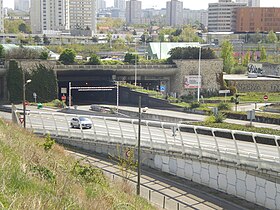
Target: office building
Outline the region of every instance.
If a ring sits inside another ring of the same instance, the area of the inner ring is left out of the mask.
[[[121,10],[125,10],[126,5],[125,4],[125,0],[114,0],[114,8],[117,8]]]
[[[69,0],[69,20],[70,30],[72,35],[84,35],[91,36],[96,33],[96,0]]]
[[[176,0],[171,0],[166,3],[166,21],[167,25],[172,26],[179,26],[183,25],[183,2]]]
[[[238,3],[234,2],[231,0],[219,0],[219,2],[217,3],[209,3],[208,10],[208,31],[211,32],[231,32],[236,30],[236,9],[241,7],[245,7],[248,5],[245,3]]]
[[[142,2],[137,0],[129,0],[131,1],[126,1],[126,20],[127,24],[141,24],[142,10]]]
[[[14,9],[19,11],[28,12],[29,12],[29,0],[14,0]]]
[[[279,17],[280,12],[280,8],[276,8],[270,7],[271,8],[255,7],[248,7],[246,8],[241,8],[237,9],[236,31],[239,32],[254,32],[258,31],[263,32],[268,32],[272,30],[275,32],[279,32],[280,30],[280,15]]]
[[[98,12],[103,10],[106,9],[106,1],[104,0],[96,0],[96,7]]]
[[[69,23],[67,20],[67,4],[68,0],[31,0],[30,15],[30,17],[32,33],[43,33],[43,31],[58,31],[65,30],[69,29]]]

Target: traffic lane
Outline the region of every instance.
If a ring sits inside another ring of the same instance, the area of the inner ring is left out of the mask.
[[[229,153],[233,155],[237,155],[236,146],[232,139],[217,138],[217,144],[212,136],[198,135],[198,137],[194,134],[182,132],[173,137],[171,129],[164,129],[156,127],[148,127],[142,124],[141,141],[143,146],[152,146],[159,149],[164,149],[167,145],[169,150],[189,150],[200,147],[202,150],[209,151],[218,151],[218,147],[220,153]],[[113,137],[124,138],[123,143],[132,143],[137,144],[136,138],[137,140],[138,124],[133,124],[111,121],[104,121],[103,119],[93,118],[93,129],[85,130],[75,129],[71,129],[71,132],[78,137],[82,132],[85,138],[92,138],[96,135],[107,135]],[[45,127],[55,129],[55,125],[62,130],[69,131],[69,122],[72,116],[66,116],[66,119],[57,120],[54,122],[52,117],[43,118]],[[236,141],[240,156],[241,155],[249,155],[252,157],[257,158],[256,148],[254,144],[247,142]],[[258,145],[259,147],[260,155],[267,159],[279,159],[277,148],[269,145]],[[34,127],[34,122],[36,122],[37,126],[41,126],[41,118],[37,116],[37,119],[33,121],[33,129]]]

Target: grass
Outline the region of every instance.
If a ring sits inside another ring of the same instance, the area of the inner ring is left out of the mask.
[[[128,205],[132,209],[155,209],[141,198],[133,195],[131,187],[123,183],[112,183],[103,175],[102,171],[89,165],[84,164],[81,160],[77,160],[67,155],[62,147],[55,144],[48,138],[45,139],[36,137],[27,131],[19,128],[16,125],[8,123],[0,119],[0,209],[73,209],[77,210],[84,209],[121,209],[120,206]]]

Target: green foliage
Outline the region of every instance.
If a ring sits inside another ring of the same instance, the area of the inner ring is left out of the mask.
[[[10,101],[13,103],[18,103],[22,101],[23,83],[23,76],[22,69],[18,67],[18,65],[16,61],[12,60],[9,63],[9,68],[7,72],[7,86],[10,98]]]
[[[199,59],[199,50],[201,49],[194,47],[187,47],[183,48],[181,47],[177,47],[172,49],[171,49],[169,53],[168,54],[170,55],[170,59]],[[215,59],[216,57],[215,53],[212,49],[208,48],[202,48],[201,51],[201,59]]]
[[[34,42],[38,44],[41,43],[41,38],[37,35],[35,36],[34,37]]]
[[[37,93],[38,100],[42,101],[40,102],[45,102],[54,100],[57,96],[57,91],[58,93],[57,86],[57,79],[55,73],[53,69],[49,69],[41,64],[37,65],[36,64],[36,68],[32,70],[31,77],[32,82],[29,85],[28,91],[26,96],[29,101],[33,100],[32,95],[33,91]]]
[[[101,65],[123,65],[125,64],[121,61],[117,60],[102,60],[101,63]]]
[[[272,29],[270,32],[269,30],[269,34],[267,36],[267,42],[270,43],[276,43],[278,39],[276,35]]]
[[[51,102],[54,106],[54,107],[61,108],[65,107],[65,103],[64,102],[59,100],[60,99],[56,99]]]
[[[126,54],[124,58],[124,62],[134,65],[135,63],[135,62],[139,61],[139,56],[135,54],[127,53]]]
[[[22,47],[16,48],[10,50],[5,53],[5,57],[7,60],[10,59],[39,59],[41,55],[41,52],[37,50],[24,47],[23,45]]]
[[[232,71],[233,74],[245,74],[247,71],[247,67],[242,65],[243,66],[240,65],[238,65],[234,67]]]
[[[228,103],[223,102],[219,103],[217,107],[219,111],[220,109],[220,111],[223,110],[231,110],[231,105]]]
[[[4,58],[5,56],[5,50],[3,46],[4,45],[0,45],[0,58]]]
[[[36,166],[32,166],[30,170],[32,170],[30,171],[34,173],[33,174],[38,176],[42,179],[46,180],[50,182],[54,182],[56,177],[54,173],[49,169],[44,166],[34,165]]]
[[[40,59],[45,60],[47,60],[49,56],[49,53],[47,51],[43,51],[42,53],[41,51],[40,58]]]
[[[61,62],[66,65],[73,64],[75,60],[76,54],[76,52],[72,49],[67,48],[67,49],[64,50],[61,54],[59,58],[59,61],[63,61]]]
[[[266,61],[267,57],[267,53],[264,47],[262,45],[261,51],[260,60],[262,61]]]
[[[212,123],[224,123],[222,122],[226,119],[225,114],[221,113],[223,112],[219,112],[215,115],[211,115],[206,118],[204,122],[207,124]]]
[[[78,160],[74,166],[72,170],[72,174],[79,179],[80,179],[86,183],[97,183],[101,185],[107,185],[106,179],[101,170],[90,165],[86,165],[81,163],[81,160]]]
[[[18,27],[18,30],[23,33],[31,33],[31,30],[29,26],[27,25],[25,24],[27,23],[20,23]]]
[[[5,27],[4,29],[5,33],[8,33],[17,34],[21,32],[26,33],[31,33],[31,29],[30,25],[27,24],[24,20],[20,19],[5,19],[4,22]]]
[[[97,54],[92,54],[88,63],[86,64],[93,65],[101,65],[101,61],[99,57],[100,56],[95,55]]]
[[[55,140],[51,139],[50,135],[48,134],[46,138],[45,137],[45,141],[43,145],[45,151],[47,152],[52,149],[53,145],[55,144]]]
[[[198,102],[193,102],[190,104],[190,108],[193,109],[200,107],[200,103]]]
[[[235,62],[233,54],[233,45],[227,40],[225,41],[224,41],[221,47],[221,56],[223,59],[223,70],[227,73],[231,73],[231,71],[235,64]]]
[[[44,45],[49,45],[50,44],[50,40],[49,39],[46,35],[45,33],[43,36],[43,41]]]
[[[251,52],[247,51],[243,59],[242,65],[246,67],[248,66],[250,59],[250,53]]]

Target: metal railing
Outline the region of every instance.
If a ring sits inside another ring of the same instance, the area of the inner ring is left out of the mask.
[[[208,158],[212,160],[229,162],[238,165],[242,164],[260,169],[276,171],[280,172],[280,147],[279,149],[280,136],[270,135],[233,130],[213,128],[199,126],[143,120],[141,124],[141,147],[147,148],[152,150],[181,155],[183,159],[184,155],[195,156],[198,158]],[[134,119],[112,117],[90,116],[85,116],[92,120],[92,129],[73,129],[70,125],[70,121],[72,117],[79,117],[76,115],[72,115],[59,113],[39,112],[29,112],[26,117],[27,121],[26,124],[28,129],[30,129],[35,133],[44,135],[49,134],[53,136],[61,137],[70,139],[78,139],[88,141],[105,141],[109,143],[114,143],[132,146],[136,146],[138,137],[137,132],[138,120]],[[18,123],[20,124],[20,112],[16,110]]]

